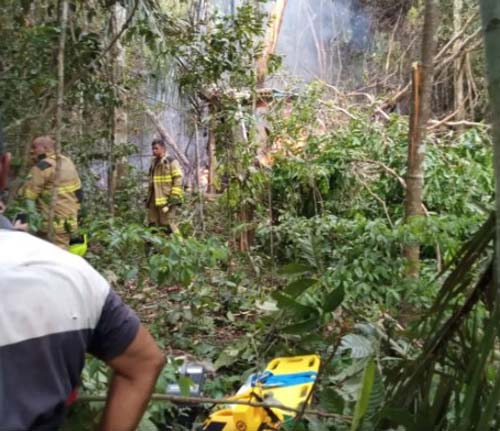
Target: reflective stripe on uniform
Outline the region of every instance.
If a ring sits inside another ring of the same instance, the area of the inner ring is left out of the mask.
[[[172,178],[182,177],[182,172],[178,169],[173,169],[171,173]]]
[[[79,189],[81,188],[81,184],[78,182],[74,182],[74,183],[64,186],[62,186],[58,187],[58,192],[63,193],[69,193],[74,192]]]
[[[77,228],[78,226],[78,224],[77,219],[73,218],[69,218],[60,220],[62,219],[57,220],[53,223],[56,228],[60,228],[68,226],[72,228]]]
[[[166,205],[167,203],[167,198],[165,197],[161,197],[159,198],[155,198],[155,205],[157,206],[162,205]]]
[[[183,196],[183,192],[181,187],[172,187],[171,191],[171,195],[175,195],[176,196],[181,197]]]
[[[38,197],[37,193],[28,188],[26,188],[24,192],[24,194],[27,199],[34,200]]]
[[[154,176],[153,178],[153,182],[156,183],[167,183],[172,181],[172,177],[169,175],[165,175],[163,176]]]
[[[78,223],[77,219],[72,217],[70,218],[64,219],[57,217],[53,222],[53,228],[55,229],[55,233],[70,233],[76,231],[78,228]],[[48,232],[49,228],[49,224],[47,220],[42,223],[42,232]]]

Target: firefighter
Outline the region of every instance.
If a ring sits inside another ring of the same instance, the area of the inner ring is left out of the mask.
[[[48,136],[41,136],[34,139],[32,143],[32,154],[35,159],[35,165],[31,168],[27,182],[23,188],[24,197],[35,202],[36,206],[44,218],[39,234],[41,238],[48,239],[49,230],[48,221],[54,183],[55,181],[56,191],[54,209],[54,229],[53,244],[65,249],[69,247],[71,235],[77,232],[78,226],[78,215],[83,195],[79,176],[74,164],[69,158],[63,155],[59,156],[61,160],[59,178],[55,179],[56,169],[55,140]]]
[[[150,226],[156,226],[168,233],[179,234],[179,229],[177,223],[179,208],[183,200],[182,178],[183,174],[178,161],[168,155],[165,143],[162,139],[155,139],[152,143],[152,148],[153,158],[149,172],[149,187],[146,205],[148,212],[148,222]]]

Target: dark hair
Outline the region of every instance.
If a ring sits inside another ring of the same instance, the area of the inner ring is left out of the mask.
[[[154,138],[151,145],[153,146],[158,145],[164,148],[166,148],[166,145],[163,139],[159,138],[156,138],[155,140]]]

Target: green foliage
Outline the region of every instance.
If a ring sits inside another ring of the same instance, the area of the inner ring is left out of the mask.
[[[237,12],[234,16],[212,16],[210,24],[205,28],[191,27],[186,35],[182,45],[178,45],[172,53],[177,57],[182,58],[182,71],[179,82],[184,90],[190,92],[217,90],[228,88],[235,89],[252,86],[255,80],[254,73],[251,67],[259,53],[259,46],[256,38],[264,33],[264,14],[258,12],[254,5],[246,4],[238,7]]]
[[[223,246],[215,239],[211,239],[201,242],[191,238],[185,239],[179,236],[175,236],[155,247],[162,252],[155,254],[149,258],[148,265],[150,269],[149,273],[152,279],[160,286],[166,282],[171,284],[178,282],[184,286],[188,286],[198,274],[202,274],[206,268],[212,268],[222,264],[227,260],[228,254],[227,249]]]
[[[96,219],[86,224],[92,247],[88,257],[91,262],[98,268],[102,268],[114,281],[143,281],[146,274],[151,281],[160,286],[166,283],[173,284],[179,283],[185,286],[189,285],[196,276],[202,274],[207,269],[216,267],[223,264],[228,258],[227,248],[215,238],[202,241],[192,238],[184,238],[180,236],[167,236],[153,228],[149,228],[133,222],[128,218]]]
[[[463,132],[431,133],[427,139],[425,170],[425,203],[428,215],[404,224],[402,207],[408,135],[407,118],[393,114],[386,123],[373,121],[372,113],[352,107],[356,120],[347,122],[328,117],[335,106],[321,99],[325,89],[317,83],[290,99],[272,105],[268,119],[274,164],[266,170],[256,167],[253,106],[255,84],[254,63],[260,52],[265,16],[246,2],[234,16],[211,16],[198,27],[172,15],[171,9],[186,17],[190,2],[142,2],[123,42],[135,55],[132,67],[155,64],[158,70],[175,68],[180,89],[200,115],[200,100],[211,100],[213,109],[203,120],[216,125],[217,154],[223,194],[218,203],[207,205],[208,234],[200,232],[187,215],[195,211],[190,201],[183,210],[183,237],[167,236],[143,225],[144,173],[131,168],[112,201],[96,171],[113,168],[117,161],[138,151],[132,144],[114,147],[110,129],[113,109],[121,103],[137,104],[138,79],[129,72],[119,84],[111,79],[112,62],[100,56],[110,35],[105,33],[110,12],[105,2],[74,2],[66,53],[66,112],[63,148],[78,162],[87,196],[84,226],[92,243],[88,259],[139,312],[165,350],[185,352],[213,363],[217,373],[206,385],[206,395],[221,397],[233,392],[248,374],[275,356],[317,352],[327,359],[339,345],[331,363],[327,363],[316,393],[323,409],[353,418],[351,422],[307,417],[302,426],[310,430],[434,429],[439,430],[499,428],[498,317],[477,299],[487,297],[485,284],[478,281],[488,261],[488,241],[473,240],[477,254],[467,255],[461,246],[479,227],[492,205],[493,188],[491,144],[485,130],[475,127]],[[0,54],[2,113],[8,127],[7,137],[20,170],[30,135],[51,130],[51,110],[57,85],[55,64],[59,29],[56,1],[45,10],[33,2],[6,1],[0,8]],[[108,385],[108,369],[100,362],[90,359],[83,374],[82,393],[103,393]],[[422,279],[405,279],[402,243],[419,243],[422,251]],[[73,410],[70,430],[86,429],[96,421],[103,404],[91,403]],[[172,405],[153,403],[139,429],[149,430],[166,421],[166,411],[176,412]],[[255,228],[256,238],[251,251],[243,257],[229,250],[237,233]],[[167,383],[177,382],[186,390],[188,382],[178,378],[174,360],[163,371],[155,391],[164,392]],[[9,208],[9,217],[27,210],[35,226],[40,222],[35,209],[17,202]],[[466,256],[459,271],[446,266],[458,252]],[[449,277],[439,292],[436,273],[444,266]],[[419,327],[401,328],[423,313],[426,318]],[[247,220],[234,219],[243,210],[252,216]],[[243,128],[248,134],[248,141],[238,134]],[[279,58],[273,58],[271,69],[279,65]]]
[[[364,372],[358,400],[355,408],[352,422],[351,431],[359,431],[361,428],[361,423],[367,412],[369,405],[370,400],[375,383],[376,377],[376,363],[372,359],[368,364]]]
[[[305,264],[326,285],[343,287],[349,300],[381,303],[390,308],[402,302],[427,304],[435,291],[432,283],[438,258],[448,261],[483,220],[492,203],[493,187],[489,138],[479,129],[471,129],[458,136],[452,134],[428,136],[424,198],[429,216],[417,218],[406,225],[403,221],[404,182],[408,132],[406,119],[394,115],[388,124],[368,123],[361,113],[347,125],[322,134],[312,131],[320,112],[317,101],[317,88],[313,88],[287,109],[292,113],[279,117],[280,109],[271,117],[274,137],[288,136],[291,143],[305,139],[301,152],[285,146],[285,151],[294,151],[293,157],[276,155],[274,165],[268,176],[272,192],[273,224],[264,221],[256,229],[261,249],[273,253],[279,261]],[[416,243],[421,245],[423,264],[422,277],[419,282],[403,280],[404,263],[400,249],[402,243]]]

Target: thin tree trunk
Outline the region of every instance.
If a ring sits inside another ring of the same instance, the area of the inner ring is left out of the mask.
[[[454,71],[454,88],[455,110],[457,111],[456,118],[459,122],[465,119],[465,108],[464,85],[464,56],[460,56],[455,60]],[[462,27],[463,0],[454,0],[453,11],[454,34],[458,34]],[[454,50],[455,52],[461,49],[460,48],[461,42],[457,39],[455,43]]]
[[[58,60],[58,90],[56,112],[56,124],[55,149],[56,163],[54,179],[51,192],[51,198],[48,217],[48,237],[49,241],[53,240],[55,231],[54,226],[55,207],[58,191],[57,186],[60,175],[61,167],[61,161],[60,157],[63,120],[64,98],[64,76],[65,48],[67,28],[68,18],[68,0],[62,0],[61,23],[61,30],[59,39]]]
[[[495,200],[496,218],[495,251],[495,289],[497,293],[497,305],[500,292],[500,278],[499,274],[500,266],[500,2],[497,0],[480,0],[482,20],[483,24],[489,88],[489,93],[492,111],[493,122],[494,154],[494,167],[496,186],[496,196]]]
[[[205,230],[204,215],[204,208],[203,191],[201,186],[200,173],[200,160],[199,141],[199,137],[198,124],[195,120],[195,162],[196,176],[195,174],[196,182],[196,191],[198,198],[199,204],[200,224],[203,232]]]
[[[421,143],[421,136],[419,127],[422,107],[421,98],[423,75],[422,67],[420,63],[414,63],[412,66],[412,101],[410,115],[409,140],[408,153],[408,171],[406,181],[407,184],[405,206],[406,221],[409,221],[412,216],[423,214],[421,208],[423,183],[422,160],[419,159],[422,152]],[[419,266],[419,249],[418,245],[406,245],[403,252],[408,261],[407,275],[414,277],[418,276]]]
[[[430,117],[431,108],[434,64],[433,60],[437,45],[437,33],[439,6],[439,0],[426,0],[425,5],[424,23],[421,54],[422,68],[421,80],[416,91],[420,100],[420,104],[414,104],[411,118],[415,119],[410,128],[410,140],[408,156],[408,165],[406,181],[407,187],[405,202],[405,220],[408,224],[413,219],[422,215],[423,192],[424,178],[423,164],[425,157],[425,147],[423,143],[425,137],[427,123]],[[407,276],[416,278],[419,274],[419,258],[420,248],[418,244],[404,244],[404,254],[408,260]]]
[[[216,111],[212,104],[210,104],[209,109],[210,118],[208,134],[208,181],[207,190],[209,194],[214,194],[216,190],[215,189],[215,172],[217,163],[216,156],[216,137],[215,133],[216,129]]]
[[[119,93],[119,99],[118,103],[113,109],[113,149],[115,151],[121,147],[126,146],[128,141],[128,116],[125,107],[125,102],[123,94]],[[126,63],[126,59],[125,50],[119,37],[112,50],[112,75],[113,85],[119,89],[123,80],[123,76]],[[120,188],[120,185],[127,172],[128,163],[126,158],[120,157],[116,162],[112,172],[111,181],[109,182],[111,202],[113,199],[116,189]],[[111,7],[111,24],[113,37],[116,37],[124,26],[127,18],[125,9],[118,0]]]

